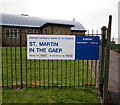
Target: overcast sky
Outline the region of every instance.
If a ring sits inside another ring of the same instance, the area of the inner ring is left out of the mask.
[[[56,19],[69,20],[73,20],[73,18],[74,18],[82,24],[85,28],[86,30],[90,29],[88,30],[95,29],[93,30],[99,29],[99,33],[100,33],[100,29],[102,26],[106,26],[108,25],[108,21],[109,15],[111,15],[113,16],[112,29],[112,37],[118,38],[118,1],[120,0],[0,0],[1,4],[0,8],[2,5],[1,12],[4,13],[19,14],[27,14],[30,16],[35,16],[39,17]]]

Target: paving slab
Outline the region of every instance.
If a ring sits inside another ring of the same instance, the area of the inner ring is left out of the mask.
[[[120,98],[119,94],[118,94],[120,90],[119,89],[120,83],[118,78],[119,76],[120,71],[119,73],[118,71],[120,70],[118,69],[119,67],[118,68],[119,64],[118,60],[120,56],[120,54],[119,54],[115,52],[111,51],[110,54],[110,64],[109,79],[109,83],[108,87],[110,99],[109,98],[110,102],[109,101],[110,105],[120,105]]]

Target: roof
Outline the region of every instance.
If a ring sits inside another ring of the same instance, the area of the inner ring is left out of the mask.
[[[0,25],[13,26],[29,27],[41,27],[46,24],[53,24],[62,25],[71,26],[71,30],[85,30],[82,24],[77,21],[60,20],[54,19],[47,19],[36,17],[34,17],[26,15],[22,14],[24,15],[20,15],[6,14],[1,14],[0,12],[0,17],[2,17],[2,23],[0,20]]]
[[[31,27],[40,27],[46,23],[46,20],[41,18],[28,16],[17,15],[9,14],[0,14],[2,17],[2,23],[0,23],[2,25],[12,26],[16,26]]]
[[[77,21],[72,21],[73,25],[75,26],[70,29],[72,30],[78,30],[85,31],[85,29],[82,24]]]
[[[50,19],[46,22],[51,23],[63,24],[67,24],[75,26],[70,28],[72,29],[70,30],[85,30],[85,29],[81,23],[77,21],[72,21],[64,20]]]
[[[65,26],[70,27],[74,27],[74,25],[73,24],[69,24],[59,23],[50,22],[46,22],[46,24],[45,24],[40,28],[43,28],[47,26],[48,25],[54,25]]]

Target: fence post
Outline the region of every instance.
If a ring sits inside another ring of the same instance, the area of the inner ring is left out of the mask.
[[[109,17],[109,21],[107,33],[107,38],[106,49],[106,53],[105,66],[104,79],[104,85],[103,89],[104,87],[103,101],[104,105],[109,104],[107,103],[108,101],[107,102],[108,96],[108,84],[109,74],[109,70],[110,56],[110,47],[111,33],[111,28],[112,20],[112,16],[110,15]]]
[[[106,34],[106,30],[107,30],[106,26],[103,26],[101,30],[102,32],[101,46],[101,54],[100,65],[100,69],[99,80],[99,84],[100,92],[102,100],[103,100],[103,78],[104,66],[104,62],[105,58],[104,60],[105,54],[105,45],[106,39],[105,41]]]
[[[0,60],[1,58],[0,63],[0,86],[1,86],[5,85],[3,83],[3,61],[2,57],[3,59],[2,52],[3,48],[2,47],[2,27],[0,27]],[[2,87],[0,90],[0,104],[2,104]],[[0,23],[2,19],[1,18],[3,17],[0,17]]]
[[[21,90],[23,88],[23,84],[22,81],[23,83],[22,75],[23,71],[22,73],[22,35],[21,26],[20,28],[20,35],[19,33],[20,37],[20,71],[21,77],[20,75],[21,81]]]

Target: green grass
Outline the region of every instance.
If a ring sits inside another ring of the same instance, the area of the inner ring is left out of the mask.
[[[2,48],[2,69],[3,81],[3,85],[6,86],[8,85],[8,88],[3,88],[3,99],[2,97],[3,103],[99,103],[99,98],[98,100],[99,95],[96,91],[96,89],[90,86],[82,87],[62,87],[62,89],[57,87],[42,87],[38,88],[39,86],[35,88],[35,84],[40,86],[45,85],[73,85],[95,84],[95,79],[93,75],[93,71],[91,69],[91,61],[73,60],[27,60],[26,57],[26,48],[22,48],[22,60],[20,58],[20,48]],[[24,88],[20,89],[21,79],[21,64],[22,66],[22,83],[25,85]],[[12,87],[12,83],[14,84],[13,88],[10,87]],[[29,87],[33,87],[34,88],[29,88]],[[26,89],[26,85],[27,83],[27,87]],[[21,62],[21,60],[22,61],[22,65]]]
[[[72,88],[68,87],[66,88],[61,88],[63,89],[57,88],[33,88],[35,89],[31,88],[15,89],[3,89],[3,99],[2,97],[3,103],[99,103],[99,96],[97,92],[96,93],[95,89],[89,87],[85,88],[80,87],[78,88]]]
[[[89,60],[87,66],[87,61],[77,60],[73,61],[75,60],[30,60],[26,59],[26,53],[27,55],[26,48],[22,48],[22,59],[21,61],[20,52],[20,48],[4,48],[2,49],[3,69],[3,85],[11,85],[12,83],[15,85],[17,84],[18,86],[21,82],[21,76],[22,78],[22,83],[25,84],[29,85],[29,86],[33,84],[40,85],[73,85],[90,84],[94,84],[95,82],[95,78],[93,77],[93,73],[90,66],[91,64]],[[22,66],[22,76],[21,73],[21,64]],[[21,63],[22,60],[22,65]]]

